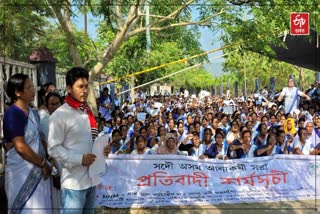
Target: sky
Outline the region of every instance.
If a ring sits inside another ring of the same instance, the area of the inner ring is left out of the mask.
[[[199,40],[201,47],[204,51],[209,51],[223,46],[223,44],[218,41],[218,36],[220,35],[215,34],[208,29],[209,28],[202,27],[201,30],[201,36]],[[210,72],[214,77],[220,76],[222,73],[222,67],[221,63],[225,60],[221,57],[220,56],[224,55],[222,51],[218,51],[209,54],[208,57],[209,60],[213,58],[219,57],[221,58],[218,58],[213,60],[209,63],[205,65],[206,70]]]
[[[90,37],[94,40],[96,39],[97,35],[97,27],[99,20],[98,18],[94,17],[90,14],[88,14],[87,19],[87,30]],[[83,15],[79,15],[72,20],[76,25],[79,30],[84,30],[84,17]]]

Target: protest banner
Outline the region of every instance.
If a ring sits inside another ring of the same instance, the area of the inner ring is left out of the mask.
[[[256,202],[298,200],[310,200],[320,196],[319,178],[320,170],[320,161],[315,159],[314,156],[280,155],[265,157],[221,161],[223,160],[211,159],[199,160],[192,157],[168,155],[144,155],[140,156],[126,155],[111,155],[106,162],[106,171],[101,177],[101,181],[97,188],[96,203],[97,207],[125,208],[134,207],[172,206],[193,205],[203,205],[225,203]]]

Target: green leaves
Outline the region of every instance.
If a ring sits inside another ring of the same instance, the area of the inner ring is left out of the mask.
[[[12,58],[17,60],[21,60],[25,61],[30,54],[34,44],[37,40],[45,34],[44,28],[47,23],[46,19],[40,15],[44,13],[48,13],[44,7],[38,7],[34,8],[29,4],[25,1],[14,1],[6,1],[5,4],[0,5],[0,47],[1,52],[0,55]]]

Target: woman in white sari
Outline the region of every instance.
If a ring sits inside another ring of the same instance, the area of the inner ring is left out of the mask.
[[[304,97],[308,100],[310,100],[310,97],[303,92],[298,89],[298,88],[294,86],[294,80],[291,78],[289,78],[288,83],[288,87],[284,87],[280,94],[278,98],[279,103],[280,102],[285,98],[285,113],[291,113],[297,109],[298,109],[299,102],[299,98],[300,96]]]
[[[46,159],[46,155],[45,148],[42,142],[39,130],[39,126],[40,118],[37,112],[29,107],[30,103],[34,100],[35,93],[35,89],[32,82],[27,75],[21,74],[15,74],[9,79],[8,86],[8,94],[13,104],[4,114],[3,128],[7,162],[5,169],[5,188],[8,200],[8,207],[9,213],[51,213],[51,202],[50,181],[49,176],[51,171]]]

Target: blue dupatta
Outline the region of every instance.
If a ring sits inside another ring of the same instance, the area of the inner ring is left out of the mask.
[[[296,99],[297,101],[297,106],[299,102],[299,101],[298,97],[299,99],[298,93],[299,89],[295,87],[296,91],[295,96],[292,101],[289,108],[288,112],[285,113],[290,113],[292,110],[294,106],[295,102]]]

